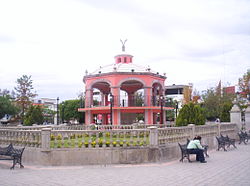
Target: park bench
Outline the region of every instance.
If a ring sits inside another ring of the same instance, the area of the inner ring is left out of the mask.
[[[9,169],[14,169],[14,168],[17,163],[20,165],[20,168],[24,168],[24,166],[22,164],[22,155],[25,148],[26,147],[19,149],[14,148],[12,144],[11,144],[6,147],[0,147],[0,160],[13,160],[13,164],[11,168]]]
[[[247,143],[250,138],[250,133],[247,133],[246,131],[244,132],[243,132],[246,137],[247,141],[246,139]],[[250,131],[249,130],[249,132],[250,132]]]
[[[226,137],[221,134],[220,137],[217,137],[216,135],[217,143],[218,141],[218,146],[217,150],[219,151],[221,148],[225,150],[223,151],[227,151],[226,149],[226,145],[228,149],[230,146],[231,145],[235,147],[233,148],[237,148],[235,145],[235,139],[232,139],[228,137],[228,134]]]
[[[244,144],[247,144],[246,141],[247,143],[250,138],[250,135],[246,133],[248,132],[245,131],[241,131],[238,133],[240,141],[239,143],[240,145],[242,141]]]
[[[241,132],[238,133],[239,139],[239,143],[240,145],[243,141],[244,144],[248,144],[246,143],[247,141],[247,139],[245,134],[241,131]]]
[[[220,136],[222,140],[226,141],[225,142],[225,146],[226,144],[228,149],[231,145],[235,148],[237,148],[235,145],[235,141],[237,140],[229,138],[228,135],[224,136],[221,134],[221,136]]]
[[[187,148],[188,144],[190,140],[188,139],[187,138],[187,142],[186,144],[182,144],[178,143],[179,146],[181,151],[181,158],[180,160],[182,163],[185,157],[188,161],[188,162],[192,162],[190,159],[190,154],[196,154],[194,153],[190,153]],[[209,145],[202,145],[202,146],[204,149],[204,155],[207,157],[209,157],[208,152],[207,154],[208,146]]]
[[[225,150],[223,151],[227,151],[225,147],[226,146],[226,142],[221,138],[216,136],[217,142],[218,142],[218,146],[217,150],[219,151],[221,148]]]

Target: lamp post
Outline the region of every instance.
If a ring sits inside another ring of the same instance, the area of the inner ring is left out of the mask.
[[[112,109],[113,105],[114,97],[111,92],[110,95],[110,122],[111,126],[113,123],[112,119],[113,121],[112,114]]]
[[[161,121],[163,125],[164,123],[164,119],[163,110],[164,96],[162,95],[160,95],[160,102],[161,106],[160,104],[161,108]]]
[[[57,97],[57,125],[59,125],[59,97]]]
[[[176,118],[177,120],[178,108],[178,102],[176,102],[176,106],[175,111]]]

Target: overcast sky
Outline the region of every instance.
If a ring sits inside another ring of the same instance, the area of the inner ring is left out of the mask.
[[[146,0],[45,0],[0,0],[0,89],[7,89],[12,90],[16,85],[16,80],[24,74],[32,76],[34,88],[40,98],[54,98],[58,97],[62,100],[76,98],[79,92],[83,91],[85,86],[82,81],[86,68],[90,73],[99,67],[114,63],[114,56],[121,52],[121,46],[120,39],[128,39],[126,46],[126,51],[134,56],[133,63],[143,66],[149,66],[161,74],[166,73],[167,79],[165,85],[193,83],[195,89],[199,91],[216,86],[221,79],[223,85],[236,85],[240,77],[250,68],[250,0],[156,0],[152,1]]]

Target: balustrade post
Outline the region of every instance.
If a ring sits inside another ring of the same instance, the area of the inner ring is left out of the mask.
[[[221,132],[221,124],[217,124],[218,126],[218,136],[220,136]]]
[[[250,129],[250,103],[248,103],[248,106],[245,111],[245,130],[249,131]]]
[[[237,124],[238,128],[241,130],[243,126],[242,127],[241,115],[241,111],[239,107],[240,106],[238,106],[236,101],[234,101],[233,104],[234,104],[230,112],[230,122],[233,123]]]
[[[158,147],[158,128],[154,126],[148,127],[149,131],[150,129],[149,138],[149,142],[151,147]]]
[[[191,127],[191,135],[190,133],[191,137],[190,135],[191,139],[194,139],[195,135],[196,137],[195,130],[195,124],[188,124],[189,127]]]
[[[41,143],[42,150],[50,150],[50,140],[51,132],[51,128],[43,128],[41,132],[42,133],[41,136],[42,136]]]

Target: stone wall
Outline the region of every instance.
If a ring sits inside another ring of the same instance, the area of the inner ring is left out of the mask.
[[[91,149],[76,148],[68,149],[70,148],[58,149],[53,149],[46,151],[42,151],[41,148],[26,148],[23,155],[23,160],[24,164],[40,165],[51,166],[64,166],[87,165],[98,165],[121,164],[133,164],[142,163],[163,162],[178,159],[181,157],[181,153],[177,143],[173,143],[159,147],[141,147],[111,148],[89,148]],[[217,143],[215,137],[206,137],[202,139],[203,144],[209,144],[209,150],[217,148]],[[182,141],[179,143],[186,143],[186,141]]]
[[[168,127],[158,128],[154,126],[142,129],[123,129],[101,130],[54,130],[50,128],[45,128],[34,130],[26,130],[14,128],[8,128],[0,129],[0,142],[1,146],[7,145],[11,143],[15,146],[25,146],[25,150],[23,156],[23,160],[24,164],[65,166],[72,165],[98,165],[121,164],[125,164],[146,163],[167,161],[180,158],[181,154],[178,143],[185,144],[187,139],[191,139],[197,135],[202,136],[202,143],[209,145],[209,150],[217,148],[217,142],[215,136],[219,136],[220,134],[227,135],[232,138],[236,139],[238,130],[237,125],[230,123],[222,123],[220,124],[209,124],[202,126],[196,126],[192,124],[186,127]],[[103,141],[110,140],[110,146],[105,145],[105,142],[101,148],[98,144],[94,146],[90,144],[94,142],[98,143],[98,138],[102,136]],[[123,145],[111,145],[118,135],[124,136],[120,139],[123,143]],[[71,137],[74,137],[73,143],[67,147],[62,145],[54,145],[52,148],[51,143],[58,144],[66,144]],[[83,146],[80,149],[78,145],[80,139],[84,145],[87,141],[88,147]],[[85,139],[81,136],[91,136],[94,134],[95,136],[91,142],[91,138]],[[53,135],[55,139],[52,141],[51,136]],[[126,145],[126,142],[131,142],[130,145]],[[123,138],[128,134],[129,138]],[[113,138],[112,136],[117,136]]]

